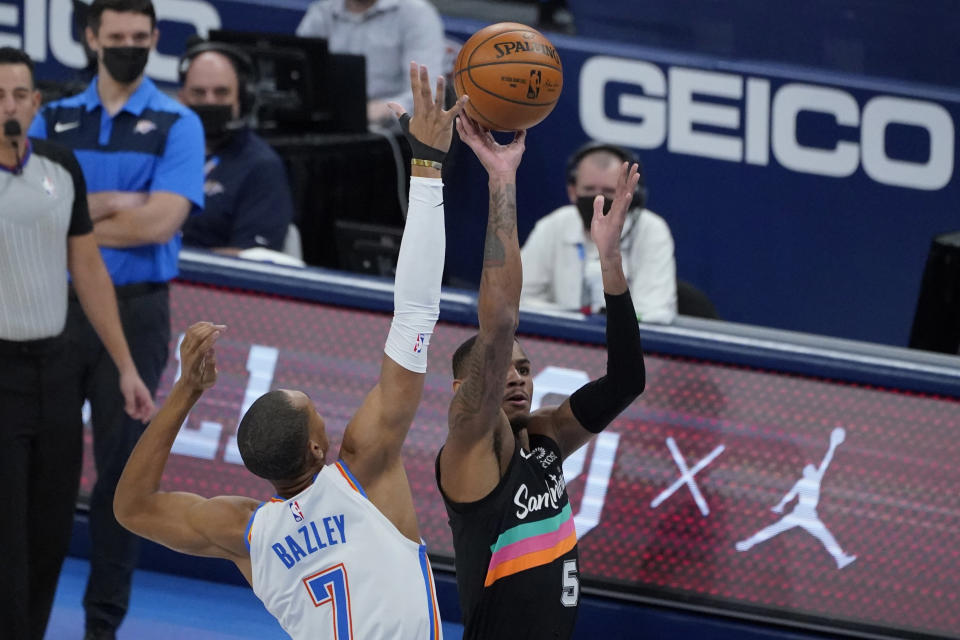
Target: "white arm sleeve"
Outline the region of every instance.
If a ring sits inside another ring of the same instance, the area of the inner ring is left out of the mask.
[[[394,291],[394,316],[384,349],[386,355],[406,369],[419,373],[426,373],[428,344],[439,315],[439,306],[445,251],[445,235],[443,197],[443,184],[440,179],[413,177],[410,184],[409,206],[397,264]]]

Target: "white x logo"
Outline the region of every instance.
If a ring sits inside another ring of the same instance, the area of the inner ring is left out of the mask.
[[[651,508],[656,508],[664,501],[674,493],[686,482],[703,516],[709,515],[710,510],[695,481],[694,476],[716,458],[725,449],[725,445],[719,445],[707,456],[695,465],[692,469],[688,469],[687,465],[676,444],[672,437],[667,437],[666,442],[674,460],[682,473],[679,479],[658,495],[651,503]]]

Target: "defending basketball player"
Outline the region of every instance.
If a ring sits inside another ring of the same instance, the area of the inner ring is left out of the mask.
[[[445,243],[443,197],[439,165],[451,142],[453,120],[464,101],[445,111],[442,107],[443,81],[439,78],[434,99],[425,67],[410,65],[415,115],[400,117],[414,151],[409,208],[396,273],[394,319],[386,342],[379,380],[346,427],[336,464],[325,466],[329,445],[324,422],[308,396],[298,391],[273,390],[258,399],[242,418],[236,438],[246,468],[273,483],[278,496],[265,503],[239,496],[221,496],[208,499],[193,494],[158,491],[164,467],[180,426],[193,406],[217,378],[215,343],[226,327],[205,322],[192,325],[181,344],[181,375],[163,406],[138,443],[118,484],[114,506],[118,521],[133,532],[184,553],[229,559],[236,564],[259,598],[293,638],[441,638],[441,630],[431,570],[421,538],[400,451],[422,395],[430,337],[438,316]]]
[[[570,638],[579,602],[579,576],[577,538],[563,478],[562,461],[602,430],[644,390],[645,374],[639,331],[622,266],[619,238],[638,178],[637,166],[622,165],[612,206],[604,216],[602,195],[595,198],[591,234],[600,252],[607,313],[608,374],[580,388],[558,408],[544,408],[530,415],[532,388],[530,363],[515,339],[522,275],[516,228],[515,177],[523,145],[498,146],[490,135],[462,116],[458,120],[458,132],[490,172],[490,209],[478,305],[479,333],[462,345],[454,356],[454,395],[449,412],[449,433],[436,461],[437,480],[446,504],[454,539],[457,582],[467,639]]]

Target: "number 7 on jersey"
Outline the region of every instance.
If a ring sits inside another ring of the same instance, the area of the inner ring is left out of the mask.
[[[318,607],[329,604],[333,607],[333,631],[337,640],[352,640],[353,636],[349,589],[346,571],[344,565],[340,563],[311,575],[303,579],[305,585],[315,606]]]

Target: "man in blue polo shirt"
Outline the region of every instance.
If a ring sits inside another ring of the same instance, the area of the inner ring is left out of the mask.
[[[191,210],[203,207],[203,128],[195,113],[162,94],[143,73],[150,51],[157,43],[156,16],[151,0],[95,0],[88,10],[87,44],[97,54],[98,74],[84,93],[47,105],[33,123],[29,135],[53,140],[73,149],[82,168],[90,193],[88,199],[95,236],[116,289],[122,324],[134,360],[148,389],[154,394],[168,357],[170,336],[168,281],[176,275],[181,227]],[[82,363],[84,392],[91,404],[97,477],[90,503],[91,571],[84,599],[87,638],[113,638],[127,610],[132,574],[138,555],[138,540],[115,522],[112,507],[115,485],[144,425],[127,418],[117,388],[118,373],[75,300],[70,301],[66,334]]]

